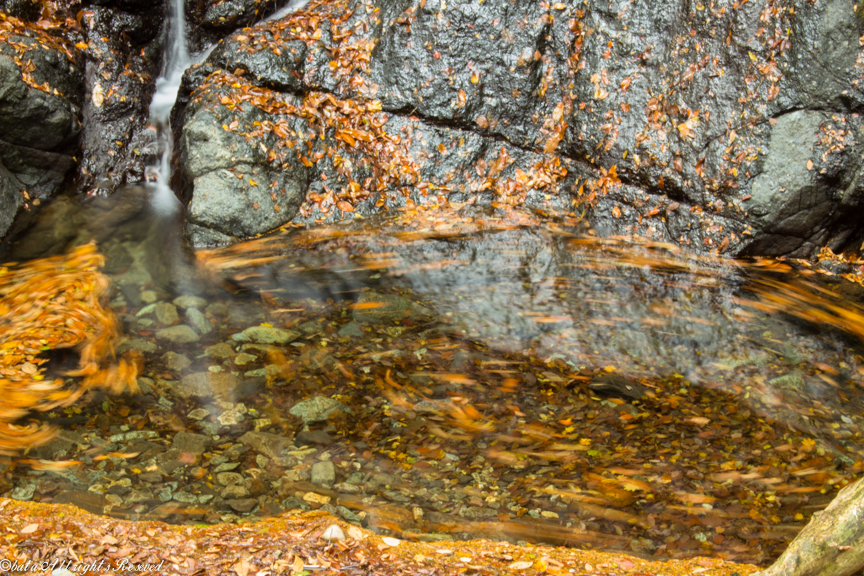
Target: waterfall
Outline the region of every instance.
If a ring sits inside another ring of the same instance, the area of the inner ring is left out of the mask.
[[[174,214],[180,209],[180,203],[169,186],[170,174],[170,163],[173,149],[169,118],[176,99],[184,72],[192,64],[186,36],[185,0],[169,0],[168,29],[165,41],[166,47],[162,73],[156,81],[156,90],[150,106],[150,122],[158,131],[158,143],[161,153],[159,165],[151,167],[149,172],[155,173],[153,206],[158,213],[165,215]]]
[[[149,180],[154,191],[152,205],[158,215],[176,215],[182,206],[169,186],[171,171],[170,165],[173,149],[173,137],[170,127],[170,114],[175,103],[184,72],[193,64],[207,58],[215,45],[203,51],[194,58],[190,55],[186,33],[185,0],[168,0],[167,33],[165,41],[165,55],[161,74],[156,81],[156,90],[150,105],[150,124],[157,129],[157,140],[158,148],[161,152],[160,161],[157,165],[148,167]],[[278,19],[305,6],[309,0],[291,0],[282,8],[266,20]]]

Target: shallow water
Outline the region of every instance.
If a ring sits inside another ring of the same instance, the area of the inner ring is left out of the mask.
[[[498,207],[466,208],[456,214],[422,210],[319,229],[299,230],[193,255],[165,248],[163,220],[118,219],[125,234],[106,231],[104,214],[121,208],[86,202],[83,221],[97,222],[113,283],[112,307],[128,332],[120,351],[137,350],[145,355],[140,394],[117,397],[90,394],[80,405],[42,416],[62,429],[60,438],[8,462],[4,492],[14,498],[66,502],[118,517],[188,523],[244,521],[294,508],[323,508],[345,519],[405,538],[432,539],[487,537],[625,550],[664,557],[712,555],[759,563],[773,560],[809,518],[862,470],[862,365],[859,310],[850,294],[834,295],[831,287],[781,262],[733,262],[688,256],[674,247],[595,238],[579,221]],[[316,395],[342,403],[326,418],[306,422],[291,408]],[[180,324],[198,341],[173,342]],[[74,462],[53,471],[38,459]]]
[[[180,21],[173,18],[164,71],[151,107],[162,153],[150,187],[124,189],[110,199],[58,199],[6,256],[19,262],[55,254],[92,240],[106,257],[112,308],[126,328],[119,354],[141,354],[140,392],[117,397],[90,392],[76,406],[23,419],[56,425],[59,437],[16,458],[0,459],[0,494],[22,500],[67,503],[115,517],[186,523],[245,522],[291,509],[322,509],[357,524],[407,539],[442,540],[480,537],[571,545],[660,557],[715,556],[761,564],[773,560],[816,511],[864,470],[862,316],[859,295],[782,262],[720,260],[689,255],[672,246],[598,238],[577,219],[492,206],[444,212],[423,208],[325,228],[288,231],[225,248],[194,253],[182,241],[182,211],[168,186],[169,116],[183,69],[190,63]],[[53,355],[53,377],[75,366],[74,355]]]

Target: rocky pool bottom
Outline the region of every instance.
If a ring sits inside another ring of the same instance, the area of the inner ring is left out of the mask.
[[[320,510],[388,537],[439,543],[476,538],[561,545],[662,558],[709,556],[756,564],[770,564],[817,511],[864,470],[861,415],[864,362],[854,336],[759,308],[747,274],[733,265],[645,251],[635,245],[608,243],[578,234],[577,222],[548,221],[506,210],[504,215],[472,212],[457,216],[408,211],[388,220],[285,235],[199,254],[198,266],[229,278],[236,295],[203,284],[181,295],[161,290],[144,241],[120,238],[104,242],[114,285],[110,306],[125,325],[126,337],[117,352],[141,354],[140,393],[118,396],[90,393],[75,406],[39,416],[61,430],[54,440],[23,455],[0,460],[0,494],[19,501],[75,505],[90,512],[128,520],[156,520],[191,525],[251,522],[292,510]]]

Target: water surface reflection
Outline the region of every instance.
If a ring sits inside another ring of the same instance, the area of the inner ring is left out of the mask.
[[[180,258],[181,265],[154,265],[153,241],[117,234],[103,240],[115,289],[111,305],[129,332],[121,350],[136,350],[146,357],[140,395],[115,398],[90,397],[90,404],[45,416],[64,428],[60,438],[28,455],[81,462],[58,471],[36,470],[13,458],[4,489],[17,498],[73,503],[110,515],[194,523],[240,521],[295,508],[317,508],[404,538],[432,540],[480,536],[596,547],[669,557],[703,554],[762,563],[776,556],[809,518],[862,470],[860,310],[848,294],[840,297],[804,273],[779,262],[738,262],[690,256],[673,247],[594,238],[577,220],[493,207],[452,212],[418,210],[326,228],[292,231]]]

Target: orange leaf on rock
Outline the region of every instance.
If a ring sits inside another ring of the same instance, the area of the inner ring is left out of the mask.
[[[457,96],[457,102],[458,107],[465,107],[467,100],[466,94],[464,90],[460,89]]]

